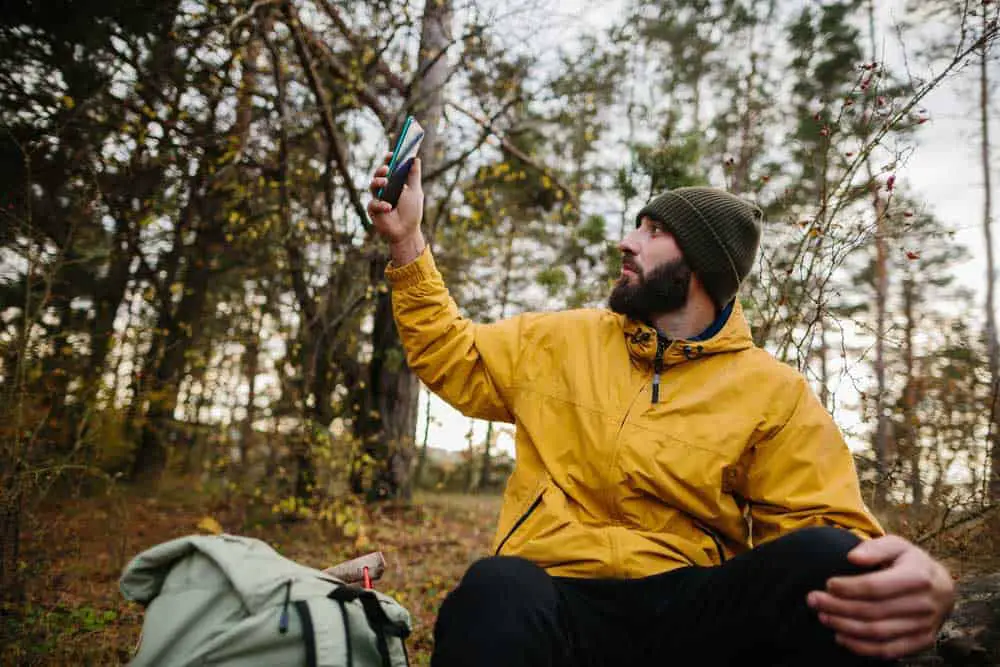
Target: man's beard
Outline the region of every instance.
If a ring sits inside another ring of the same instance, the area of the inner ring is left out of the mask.
[[[627,256],[624,265],[636,272],[638,280],[638,284],[629,284],[627,276],[622,276],[612,291],[609,298],[609,307],[615,312],[641,322],[650,323],[655,315],[674,312],[683,308],[687,303],[692,273],[687,263],[681,258],[657,266],[647,273],[639,269]]]

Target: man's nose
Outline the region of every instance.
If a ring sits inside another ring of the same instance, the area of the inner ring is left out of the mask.
[[[618,247],[621,253],[626,256],[632,255],[636,255],[638,250],[635,238],[636,234],[634,229],[622,238],[618,245]]]

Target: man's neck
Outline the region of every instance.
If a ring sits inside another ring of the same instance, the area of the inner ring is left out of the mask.
[[[652,318],[651,324],[660,332],[673,340],[680,339],[689,339],[697,336],[707,329],[715,320],[717,313],[714,305],[711,300],[707,298],[693,298],[679,311],[657,315]]]

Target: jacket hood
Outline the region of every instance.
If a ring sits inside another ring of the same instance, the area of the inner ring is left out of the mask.
[[[678,364],[704,356],[715,354],[740,351],[753,347],[751,331],[738,299],[734,304],[724,324],[714,335],[704,340],[674,339],[664,352],[663,361],[665,366]],[[626,344],[633,360],[640,363],[652,363],[656,355],[657,343],[657,330],[647,324],[619,315],[623,327]]]

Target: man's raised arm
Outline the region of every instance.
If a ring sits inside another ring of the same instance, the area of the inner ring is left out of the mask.
[[[392,262],[385,273],[392,287],[393,313],[409,366],[428,387],[450,404],[468,416],[497,421],[513,421],[510,406],[520,349],[520,332],[525,316],[487,325],[479,325],[461,317],[427,248],[420,226],[423,210],[424,196],[422,191],[420,161],[416,159],[395,208],[376,197],[368,204],[368,212],[378,233],[388,243]],[[388,168],[384,165],[377,169],[370,185],[373,196],[385,185]]]

